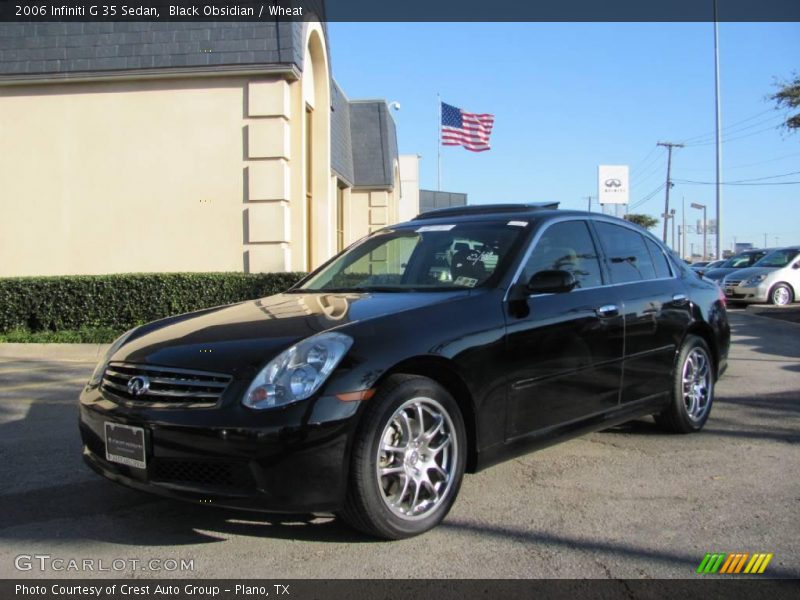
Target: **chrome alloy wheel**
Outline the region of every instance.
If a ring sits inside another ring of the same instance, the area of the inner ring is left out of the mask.
[[[772,300],[775,305],[784,306],[790,304],[790,291],[783,285],[776,287],[772,293]]]
[[[451,417],[441,404],[431,398],[417,397],[404,402],[389,419],[381,435],[376,464],[376,474],[383,501],[394,514],[406,520],[423,519],[442,504],[452,486],[456,467],[457,447],[458,440]]]
[[[701,420],[710,407],[711,385],[711,371],[709,357],[703,348],[695,346],[687,356],[683,366],[682,381],[683,398],[687,414],[691,420],[696,422]]]

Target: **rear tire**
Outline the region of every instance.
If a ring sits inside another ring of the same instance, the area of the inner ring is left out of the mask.
[[[791,287],[784,283],[778,283],[770,290],[769,297],[769,302],[774,305],[779,306],[785,306],[791,304],[795,298]]]
[[[714,366],[708,346],[700,336],[688,335],[685,340],[677,356],[674,371],[672,396],[669,406],[655,417],[658,424],[668,431],[676,433],[691,433],[701,431],[709,416],[714,399]]]
[[[440,384],[426,377],[407,375],[394,375],[388,378],[371,400],[357,432],[352,451],[350,473],[345,504],[338,516],[353,527],[372,536],[392,540],[407,538],[426,532],[440,523],[449,511],[458,493],[465,468],[467,438],[462,414],[455,400]]]

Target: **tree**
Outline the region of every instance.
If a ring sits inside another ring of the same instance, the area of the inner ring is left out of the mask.
[[[776,109],[782,109],[791,110],[800,108],[800,76],[795,74],[793,80],[787,82],[779,83],[780,88],[778,92],[769,97],[776,102]],[[784,123],[787,128],[791,130],[800,129],[800,112],[788,117]]]
[[[656,226],[659,221],[655,218],[648,215],[642,214],[628,214],[624,216],[625,219],[638,225],[646,229],[650,229]]]

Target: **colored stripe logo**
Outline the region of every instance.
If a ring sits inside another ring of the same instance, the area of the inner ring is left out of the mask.
[[[700,574],[763,574],[773,555],[773,553],[706,553],[696,572]]]

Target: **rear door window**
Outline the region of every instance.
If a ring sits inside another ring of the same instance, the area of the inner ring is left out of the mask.
[[[644,238],[648,249],[650,252],[657,278],[668,278],[672,276],[667,257],[664,254],[660,247],[652,240],[648,238]]]
[[[598,220],[595,225],[602,244],[605,250],[608,267],[611,277],[612,283],[624,283],[655,279],[657,275],[653,260],[646,245],[645,238],[639,233],[628,228],[604,222]]]

